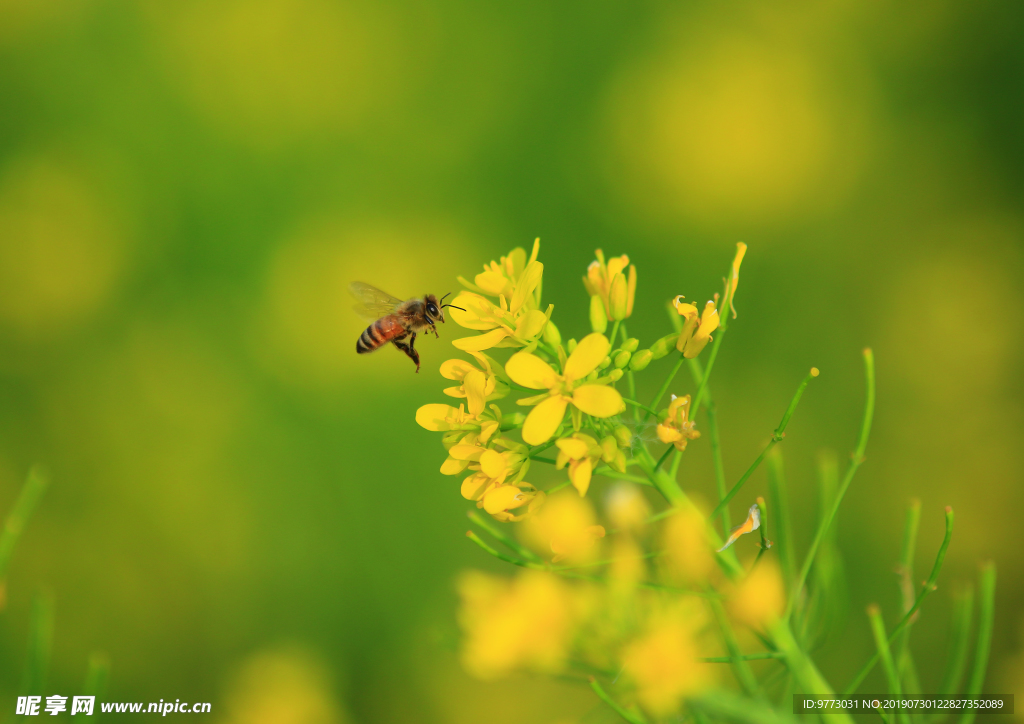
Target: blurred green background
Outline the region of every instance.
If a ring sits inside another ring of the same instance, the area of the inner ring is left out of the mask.
[[[605,722],[591,693],[533,679],[482,685],[460,672],[455,655],[453,577],[464,566],[496,567],[462,536],[467,527],[457,479],[442,477],[439,439],[413,423],[417,406],[443,400],[437,367],[452,354],[453,324],[421,343],[423,373],[393,350],[358,358],[353,348],[362,323],[350,310],[347,282],[364,279],[402,297],[457,290],[455,278],[540,235],[546,297],[565,336],[585,333],[587,302],[580,279],[596,248],[631,255],[640,283],[630,332],[646,343],[669,330],[662,303],[678,293],[701,300],[719,289],[737,240],[749,244],[730,332],[714,373],[728,478],[735,481],[759,452],[808,367],[820,367],[783,443],[799,537],[808,540],[816,506],[815,460],[822,448],[846,457],[854,442],[863,393],[860,348],[871,345],[878,360],[878,408],[868,456],[841,511],[838,534],[850,579],[849,620],[820,653],[825,672],[841,687],[872,651],[863,607],[877,600],[891,625],[898,609],[897,562],[904,506],[913,495],[923,500],[917,579],[925,576],[942,535],[944,504],[955,507],[958,525],[941,580],[912,636],[926,692],[941,674],[951,591],[989,557],[999,565],[996,632],[987,692],[1024,694],[1022,547],[1024,260],[1024,7],[1008,2],[855,3],[478,3],[459,1],[209,0],[0,1],[0,513],[10,508],[30,463],[47,464],[54,482],[15,556],[0,622],[0,698],[12,706],[24,659],[31,597],[50,590],[57,606],[50,693],[77,693],[90,651],[106,650],[113,663],[109,700],[211,700],[214,720],[246,722]],[[683,487],[712,496],[709,456],[704,442],[690,447],[682,469]],[[646,399],[671,365],[653,364]],[[765,492],[762,471],[749,494]]]

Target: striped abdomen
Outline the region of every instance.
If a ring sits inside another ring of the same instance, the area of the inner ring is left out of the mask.
[[[374,322],[363,331],[357,342],[357,353],[362,354],[374,351],[383,345],[405,334],[407,330],[399,321],[395,315],[389,315]]]

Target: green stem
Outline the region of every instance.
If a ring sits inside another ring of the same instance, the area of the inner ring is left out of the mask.
[[[720,600],[712,599],[710,605],[721,630],[723,641],[729,653],[729,659],[736,678],[748,696],[755,697],[757,690],[757,681],[750,667],[742,657],[737,639]]]
[[[969,647],[974,595],[972,586],[968,586],[963,592],[954,596],[954,608],[951,625],[950,638],[950,650],[945,671],[936,697],[942,699],[952,697],[959,689],[965,669]]]
[[[706,387],[704,408],[706,412],[708,421],[709,443],[712,454],[717,493],[720,501],[726,496],[727,492],[717,416],[717,409],[710,387]],[[704,373],[699,359],[689,359],[689,365],[694,382],[699,385],[703,381]],[[727,508],[722,511],[722,519],[723,533],[727,535],[732,526],[729,512]],[[696,416],[697,409],[693,409]]]
[[[675,448],[674,445],[669,445],[663,454],[659,459],[654,467],[654,471],[657,471],[672,452]]]
[[[33,601],[30,622],[28,653],[22,687],[18,690],[28,695],[44,695],[52,648],[54,610],[52,597],[39,593]]]
[[[755,461],[728,493],[719,503],[710,516],[711,521],[724,509],[749,478],[756,470],[773,447],[785,437],[785,430],[802,396],[804,390],[812,379],[818,375],[818,370],[813,367],[800,385],[790,402],[779,425],[773,433],[771,440]]]
[[[613,349],[615,348],[615,341],[618,334],[621,323],[621,320],[615,320],[613,324],[611,333],[608,337]]]
[[[868,607],[867,611],[876,647],[884,669],[889,689],[889,694],[898,702],[902,697],[902,689],[899,676],[887,640],[884,621],[877,605],[872,604]],[[895,708],[900,721],[906,722],[907,718],[905,713],[898,703]]]
[[[808,697],[819,699],[832,699],[836,698],[832,689],[814,664],[798,646],[785,620],[776,620],[770,629],[776,645],[798,685]],[[830,720],[842,724],[854,724],[852,717],[844,711],[838,710],[830,713]]]
[[[711,352],[708,359],[708,364],[694,398],[692,409],[697,410],[701,403],[707,386],[707,382],[710,376],[722,342],[726,332],[726,326],[722,325],[719,329],[712,346]]]
[[[614,479],[629,481],[639,484],[649,486],[653,484],[646,478],[639,476],[626,473],[621,473],[606,466],[602,466],[594,470],[594,474]]]
[[[651,414],[655,414],[652,408],[657,408],[658,404],[668,389],[683,363],[685,359],[681,352],[678,358],[670,373],[664,382],[648,408],[644,408],[648,410],[640,424],[646,423]]]
[[[793,539],[789,513],[788,497],[784,472],[782,449],[774,451],[767,459],[766,468],[768,482],[769,498],[772,502],[772,507],[775,520],[776,545],[785,583],[787,587],[792,585],[795,572],[795,559],[793,547]]]
[[[8,516],[0,533],[0,583],[4,580],[15,548],[27,522],[37,505],[48,484],[48,480],[38,467],[33,467],[29,472],[27,479],[15,504]]]
[[[988,562],[982,566],[980,573],[979,588],[979,627],[974,660],[970,677],[966,689],[964,699],[975,699],[980,697],[984,683],[989,656],[993,629],[996,570],[994,562]],[[977,714],[977,709],[967,709],[960,718],[960,724],[971,724]]]
[[[936,557],[931,574],[918,595],[913,606],[903,617],[888,638],[889,643],[894,642],[897,636],[905,627],[909,625],[914,615],[921,606],[925,598],[934,588],[952,535],[954,516],[952,508],[947,506],[945,510],[946,526],[945,535]],[[862,668],[847,687],[842,691],[841,698],[850,698],[877,662],[879,656],[875,654]]]
[[[857,470],[862,463],[872,423],[875,400],[875,385],[874,362],[872,350],[868,348],[863,351],[865,369],[866,391],[865,405],[860,433],[852,459],[828,515],[821,522],[802,566],[796,582],[791,590],[784,617],[788,621],[792,613],[793,607],[801,592],[820,545],[837,513],[843,498]]]
[[[634,371],[627,365],[626,370],[626,375],[628,390],[630,398],[636,399],[636,389]],[[628,335],[625,322],[623,322],[620,329],[623,345],[628,338]],[[638,415],[634,409],[634,420],[638,419]]]
[[[553,465],[557,465],[557,461],[544,457],[540,457],[538,453],[529,455],[529,459]]]
[[[625,720],[631,724],[647,724],[647,720],[638,712],[628,710],[619,704],[607,694],[599,682],[594,677],[590,677],[590,685],[592,689],[602,701],[603,701]]]
[[[904,534],[901,547],[900,566],[901,582],[905,581],[901,588],[902,594],[902,609],[904,613],[912,607],[914,602],[913,579],[913,563],[920,517],[920,503],[919,499],[913,499],[907,509],[905,523]],[[909,644],[910,627],[908,626],[902,633],[896,647],[897,651],[895,660],[898,674],[902,679],[905,669],[909,678],[911,667]]]
[[[632,405],[637,408],[645,411],[650,414],[657,415],[656,411],[632,399],[623,398],[623,402]]]
[[[467,511],[467,516],[469,520],[511,550],[525,559],[539,563],[543,560],[530,550],[502,533],[493,523],[482,516],[475,510]]]
[[[499,559],[517,566],[537,570],[547,570],[546,566],[541,564],[512,557],[500,552],[481,539],[477,534],[472,531],[467,531],[466,536],[486,552]]]
[[[752,654],[739,654],[736,658],[743,661],[778,659],[784,658],[780,652],[763,652]],[[703,657],[696,660],[706,663],[731,663],[735,660],[733,656],[723,657]]]

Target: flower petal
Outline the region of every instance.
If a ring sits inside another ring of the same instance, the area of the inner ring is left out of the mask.
[[[574,466],[575,469],[570,471],[570,478],[574,487],[575,487],[581,497],[585,496],[588,490],[591,481],[592,469],[590,458],[586,458]]]
[[[603,418],[612,416],[621,412],[625,409],[625,405],[619,392],[612,387],[594,384],[580,386],[573,392],[573,404],[584,413],[597,417]]]
[[[493,482],[481,473],[476,473],[464,479],[461,488],[461,493],[464,498],[468,500],[478,500],[484,495],[488,488]]]
[[[440,370],[441,375],[447,379],[452,380],[462,380],[468,372],[475,368],[469,361],[458,359],[450,359],[442,363]]]
[[[543,312],[539,310],[530,310],[520,316],[516,326],[516,337],[522,340],[529,340],[537,336],[543,329],[548,320],[547,315]]]
[[[464,351],[480,351],[494,347],[510,333],[503,327],[499,327],[483,334],[457,339],[452,342],[453,346]]]
[[[473,368],[465,377],[463,384],[467,397],[468,409],[471,414],[476,415],[482,412],[485,408],[487,379],[484,373]]]
[[[484,509],[490,514],[494,514],[512,508],[518,507],[526,502],[525,496],[522,496],[522,491],[517,487],[510,485],[504,485],[489,491],[483,496]]]
[[[555,386],[558,380],[557,374],[550,365],[535,355],[525,352],[521,352],[513,355],[506,363],[505,368],[506,374],[516,383],[531,389],[549,389]]]
[[[487,270],[475,276],[474,280],[477,286],[481,288],[485,293],[494,296],[498,296],[502,294],[508,295],[511,290],[511,281],[498,271]]]
[[[565,366],[564,375],[568,380],[578,380],[585,376],[595,369],[608,354],[611,348],[609,340],[602,334],[592,333],[583,338],[569,357]]]
[[[462,292],[451,302],[452,306],[450,313],[454,321],[462,327],[478,330],[487,330],[492,329],[500,324],[501,312],[493,303],[481,295],[470,292]]]
[[[531,297],[534,291],[540,282],[543,274],[543,263],[536,261],[532,261],[527,266],[517,283],[515,290],[511,298],[509,308],[512,313],[517,312]]]
[[[547,441],[552,436],[564,417],[567,401],[563,396],[552,396],[535,407],[527,417],[522,430],[523,440],[530,445],[537,445]]]
[[[457,409],[449,405],[438,403],[422,405],[416,412],[416,422],[427,430],[436,431],[445,431],[451,429],[451,424],[445,419],[451,417],[458,413]]]
[[[587,456],[588,446],[583,440],[572,438],[564,438],[556,441],[556,446],[571,459],[578,460],[585,458]]]
[[[442,465],[440,469],[440,472],[445,475],[454,475],[463,471],[468,465],[468,461],[462,460],[458,460],[449,456]]]
[[[496,479],[503,477],[507,469],[505,457],[500,453],[494,450],[488,450],[480,455],[480,461],[481,471],[490,478]]]

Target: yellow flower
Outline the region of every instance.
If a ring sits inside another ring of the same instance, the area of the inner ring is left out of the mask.
[[[605,528],[595,524],[595,516],[592,506],[578,496],[566,493],[549,497],[543,508],[524,524],[523,533],[528,543],[539,551],[545,552],[549,550],[554,555],[552,562],[568,559],[574,562],[587,562],[597,551],[596,542],[605,536]]]
[[[615,436],[607,436],[599,443],[592,437],[583,433],[574,433],[555,442],[559,452],[556,459],[556,469],[562,469],[568,464],[570,481],[582,497],[588,490],[592,473],[598,462],[602,460],[623,472],[625,471],[625,455],[619,448]]]
[[[782,615],[785,605],[786,595],[781,575],[777,566],[771,558],[765,557],[739,585],[730,599],[728,606],[730,612],[737,621],[756,630],[769,626]]]
[[[594,370],[608,354],[611,345],[604,335],[593,333],[584,338],[564,363],[562,375],[558,373],[545,361],[530,352],[518,352],[506,362],[505,371],[512,381],[531,389],[547,389],[548,393],[524,400],[520,400],[518,404],[536,404],[525,420],[522,432],[523,440],[531,445],[541,444],[551,438],[563,420],[567,406],[571,403],[579,411],[595,417],[606,418],[622,412],[626,407],[619,392],[600,380],[579,384]]]
[[[695,305],[682,302],[682,296],[677,296],[673,303],[678,313],[685,318],[682,330],[677,340],[676,347],[688,359],[697,357],[711,339],[710,335],[718,328],[720,321],[719,314],[714,301],[708,301],[703,312],[698,318],[698,311]]]
[[[673,395],[669,405],[667,418],[659,424],[656,429],[659,440],[664,443],[672,443],[680,451],[685,449],[689,440],[700,438],[700,432],[695,429],[695,422],[688,419],[689,408],[691,401],[690,394],[680,398]]]
[[[572,595],[566,584],[550,573],[527,571],[512,579],[469,570],[461,576],[458,585],[461,602],[458,617],[459,624],[464,634],[461,650],[462,664],[471,674],[481,679],[496,679],[521,669],[552,673],[562,669],[573,626]]]
[[[623,482],[615,485],[608,494],[606,502],[606,510],[610,521],[615,528],[625,532],[632,533],[638,532],[642,529],[651,513],[649,504],[636,485]]]
[[[662,532],[662,548],[665,552],[663,563],[670,581],[687,585],[704,583],[715,567],[711,543],[708,537],[705,519],[694,507],[688,507],[667,519]]]
[[[441,473],[454,475],[468,468],[474,473],[463,480],[461,492],[465,499],[477,502],[477,506],[501,521],[519,521],[535,512],[543,503],[545,496],[532,485],[523,480],[529,468],[528,450],[525,446],[502,437],[495,439],[490,447],[470,435],[448,448],[449,456],[441,468]],[[527,513],[517,516],[508,511],[527,506]],[[502,452],[495,448],[506,448]]]
[[[609,320],[621,320],[630,316],[632,312],[636,286],[636,265],[630,265],[628,256],[613,257],[606,262],[602,250],[598,249],[594,251],[597,259],[588,266],[587,276],[582,279],[589,295],[600,297],[606,315]],[[624,272],[628,266],[628,279]]]
[[[479,286],[462,282],[479,292],[462,292],[452,301],[451,314],[456,323],[466,328],[481,331],[479,335],[457,339],[452,343],[456,348],[466,351],[480,351],[496,347],[522,347],[537,339],[543,332],[550,318],[553,304],[544,312],[539,310],[543,265],[535,259],[540,245],[537,241],[529,261],[519,274],[515,261],[503,256],[501,263],[492,262],[493,267],[477,277]],[[499,297],[497,304],[486,298],[485,294]]]
[[[638,699],[643,707],[658,718],[677,711],[686,697],[702,690],[713,682],[713,674],[708,665],[698,661],[699,649],[695,635],[704,618],[697,609],[687,604],[681,604],[654,615],[645,634],[625,648],[622,658],[625,673],[636,685]]]
[[[484,265],[484,271],[474,277],[474,285],[459,275],[458,280],[470,290],[478,293],[495,297],[504,296],[509,299],[512,295],[516,284],[520,279],[528,265],[536,260],[539,252],[539,238],[534,241],[531,256],[527,259],[525,250],[520,247],[513,249],[507,256],[503,256],[498,262],[493,261]]]
[[[486,401],[502,398],[508,394],[510,388],[498,378],[499,374],[503,376],[503,370],[497,362],[486,355],[476,352],[469,352],[478,361],[480,368],[467,361],[459,359],[448,360],[442,364],[440,369],[441,375],[447,379],[461,381],[461,386],[445,388],[444,393],[452,397],[467,399],[469,412],[474,415],[480,414],[484,410]]]
[[[732,264],[731,277],[726,281],[725,298],[727,298],[734,318],[737,316],[733,304],[738,283],[738,278],[739,270],[747,248],[746,244],[742,242],[737,242],[737,251]]]

